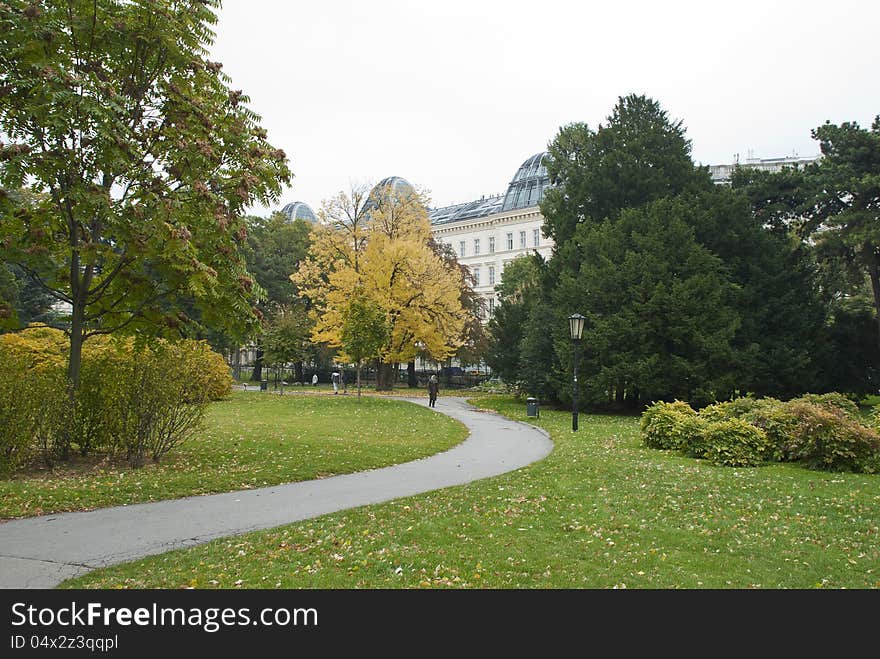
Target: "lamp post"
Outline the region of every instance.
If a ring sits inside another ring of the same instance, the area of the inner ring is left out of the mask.
[[[577,378],[578,349],[582,336],[584,325],[586,318],[578,312],[568,317],[570,325],[570,333],[573,345],[573,397],[572,420],[572,431],[578,431],[578,416],[577,395],[578,391]]]

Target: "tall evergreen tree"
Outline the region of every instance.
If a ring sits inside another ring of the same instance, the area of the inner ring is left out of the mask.
[[[805,170],[807,190],[810,195],[804,208],[806,220],[805,229],[817,244],[821,258],[841,260],[859,274],[857,280],[867,278],[870,283],[876,322],[878,326],[877,341],[880,346],[880,114],[874,120],[870,129],[862,129],[857,122],[846,122],[839,125],[827,123],[814,129],[811,136],[819,142],[823,157],[819,162]]]
[[[574,234],[577,224],[616,217],[622,209],[637,207],[657,199],[674,195],[691,188],[706,189],[712,185],[707,170],[695,170],[691,157],[691,142],[686,137],[682,120],[673,121],[657,102],[643,95],[632,94],[619,99],[606,123],[594,130],[584,123],[572,123],[562,128],[550,146],[547,170],[554,187],[547,190],[540,207],[546,220],[545,233],[559,245],[566,243]]]

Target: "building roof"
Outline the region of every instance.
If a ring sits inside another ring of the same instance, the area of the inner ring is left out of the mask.
[[[504,199],[502,211],[535,206],[543,199],[544,188],[549,187],[549,178],[544,161],[547,156],[547,152],[541,152],[530,157],[521,165],[511,182]]]
[[[499,212],[502,206],[504,197],[500,195],[485,197],[478,200],[430,210],[429,216],[432,226],[487,216]]]
[[[281,213],[285,215],[288,219],[291,222],[297,219],[305,220],[313,223],[317,223],[317,218],[310,206],[304,202],[296,201],[286,205],[281,209]]]
[[[391,176],[383,179],[373,187],[370,193],[370,197],[378,196],[382,194],[386,194],[390,191],[402,196],[407,195],[411,195],[415,193],[413,186],[404,178],[397,176]]]
[[[470,202],[429,210],[429,218],[433,226],[483,217],[504,211],[536,206],[543,198],[544,190],[550,185],[545,163],[547,152],[540,152],[528,158],[518,169],[510,183],[506,194],[486,197]]]

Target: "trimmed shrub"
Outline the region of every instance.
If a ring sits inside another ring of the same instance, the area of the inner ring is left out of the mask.
[[[763,431],[743,420],[736,418],[708,424],[704,436],[705,447],[704,456],[715,465],[738,467],[749,467],[756,466],[762,462],[767,446],[767,437]]]
[[[799,401],[789,401],[785,409],[795,422],[793,430],[783,448],[785,459],[804,463],[807,467],[820,470],[877,473],[880,469],[880,433],[855,421],[843,410],[834,406],[823,406]]]
[[[757,399],[746,397],[707,406],[697,414],[685,403],[658,403],[647,409],[641,420],[641,426],[646,446],[660,449],[678,449],[690,457],[710,459],[715,464],[733,466],[754,466],[765,460],[798,462],[809,468],[836,471],[880,473],[880,409],[875,409],[869,421],[860,416],[856,405],[841,393],[810,394],[785,402],[770,398]]]
[[[835,392],[823,394],[805,394],[790,401],[792,403],[810,403],[831,411],[840,411],[848,417],[854,420],[860,420],[860,414],[857,404],[843,394]]]
[[[224,359],[203,342],[188,340],[173,342],[158,339],[150,346],[142,345],[129,338],[91,337],[84,345],[80,380],[74,408],[70,410],[65,373],[69,343],[61,330],[41,327],[27,329],[15,334],[0,335],[0,363],[5,364],[0,379],[0,472],[9,473],[40,454],[49,466],[57,459],[66,459],[74,444],[82,455],[95,451],[125,455],[135,467],[142,465],[148,455],[155,461],[195,432],[201,423],[208,403],[226,397],[231,392],[232,378]]]
[[[24,360],[26,368],[37,368],[42,369],[52,367],[64,369],[66,365],[69,342],[65,334],[60,330],[43,326],[33,325],[25,329],[14,333],[0,334],[0,349],[7,358],[15,357]]]
[[[754,398],[751,394],[743,397],[735,398],[728,403],[728,408],[729,416],[733,418],[743,418],[760,408],[768,401],[774,401],[777,399],[769,398]]]
[[[679,447],[683,454],[695,458],[705,458],[707,449],[706,436],[711,423],[701,416],[696,415],[694,416],[683,415],[677,429],[679,436]]]
[[[43,360],[36,361],[27,358],[26,352],[9,349],[9,344],[5,342],[0,345],[0,363],[4,364],[0,372],[0,474],[7,475],[39,455],[49,467],[57,459],[66,457],[66,448],[69,444],[69,433],[62,432],[68,415],[67,382],[62,368]]]
[[[124,453],[127,460],[135,467],[143,466],[148,456],[156,463],[170,450],[187,439],[200,428],[208,404],[231,390],[231,377],[224,361],[221,371],[207,344],[191,341],[169,342],[161,340],[150,346],[138,346],[130,339],[107,347],[101,354],[105,359],[102,370],[102,389],[94,395],[104,401],[98,422],[105,443],[111,451]]]
[[[186,378],[186,396],[194,400],[219,401],[231,394],[233,380],[230,369],[222,355],[217,353],[204,341],[185,340],[172,344],[180,362],[184,367],[182,371],[178,369],[175,374],[180,377]]]
[[[678,401],[669,403],[663,402],[654,403],[645,410],[640,421],[640,427],[645,444],[650,448],[665,450],[678,449],[681,445],[681,439],[679,428],[682,421],[686,418],[696,416],[696,412],[685,402]]]
[[[730,412],[731,406],[731,402],[719,402],[706,406],[699,410],[698,414],[704,421],[714,423],[720,422],[729,419],[733,416]]]
[[[742,417],[746,421],[766,432],[768,441],[765,459],[776,461],[789,461],[787,449],[797,425],[797,420],[793,417],[788,408],[788,404],[773,398],[763,398],[756,401],[756,405]]]

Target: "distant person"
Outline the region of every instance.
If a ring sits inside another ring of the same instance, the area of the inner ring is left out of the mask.
[[[340,374],[340,381],[342,386],[342,390],[343,394],[347,394],[347,388],[346,384],[345,371],[343,370]]]
[[[318,382],[318,375],[315,373],[312,378],[312,384],[313,386],[317,386]]]
[[[438,380],[436,376],[432,374],[429,379],[428,385],[429,401],[429,407],[435,407],[437,398],[439,393],[439,384]]]
[[[331,381],[334,392],[334,396],[338,394],[340,375],[339,372],[335,371],[331,375]]]

